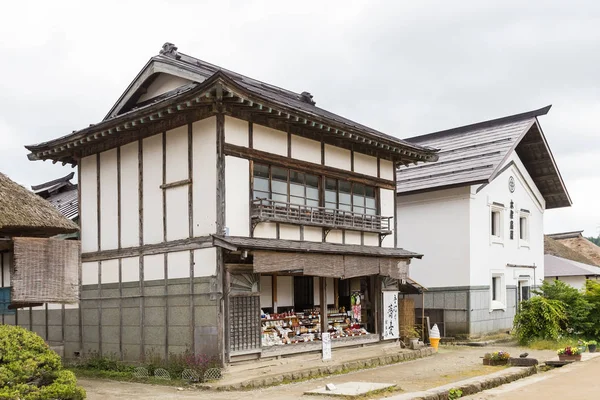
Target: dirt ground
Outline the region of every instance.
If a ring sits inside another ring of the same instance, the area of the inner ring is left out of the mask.
[[[328,383],[336,384],[353,381],[389,383],[397,384],[402,391],[407,392],[423,390],[479,375],[483,375],[497,371],[500,367],[483,366],[481,359],[485,353],[500,350],[504,350],[516,356],[525,351],[529,352],[530,356],[542,361],[557,357],[554,351],[527,350],[509,345],[497,345],[499,346],[481,347],[443,346],[435,356],[402,363],[354,372],[347,374],[244,392],[226,392],[180,389],[173,387],[99,380],[80,379],[79,383],[86,389],[90,400],[109,399],[180,399],[192,398],[203,400],[216,400],[233,399],[256,400],[268,398],[276,399],[283,398],[287,399],[314,398],[313,396],[302,396],[305,391],[321,387]],[[395,394],[390,392],[387,396]]]

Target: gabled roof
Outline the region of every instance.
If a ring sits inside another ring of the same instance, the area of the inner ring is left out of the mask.
[[[9,179],[6,175],[0,173],[0,235],[17,236],[52,236],[63,233],[71,233],[76,232],[80,229],[77,225],[59,213],[52,205],[42,198],[29,191],[25,188]]]
[[[540,126],[537,117],[548,113],[551,105],[540,109],[452,129],[406,139],[410,143],[440,149],[438,162],[418,165],[400,166],[397,175],[397,192],[401,195],[441,189],[445,188],[489,183],[498,175],[512,152],[516,152],[544,198],[547,209],[570,206],[571,200]]]
[[[75,164],[79,157],[105,150],[149,135],[148,126],[163,122],[163,129],[167,119],[174,119],[181,114],[214,104],[216,100],[233,109],[244,108],[243,113],[253,112],[260,113],[262,118],[277,120],[323,136],[331,141],[342,141],[369,148],[384,157],[405,162],[428,161],[436,160],[435,149],[413,144],[357,123],[316,106],[310,93],[304,92],[299,94],[236,73],[178,52],[176,47],[167,42],[158,56],[150,60],[122,95],[102,122],[51,141],[25,147],[32,152],[28,157],[32,160],[51,160]],[[136,103],[159,73],[164,73],[187,79],[193,82],[144,102]],[[103,142],[103,146],[95,145]]]
[[[600,267],[594,266],[547,254],[544,257],[544,274],[546,278],[566,276],[600,276]]]
[[[594,264],[600,266],[600,247],[581,235],[574,235],[576,234],[568,235],[567,233],[566,237],[555,237],[552,239],[561,244],[575,252],[584,256],[591,261],[590,264]]]
[[[552,238],[545,234],[544,239],[544,254],[551,255],[590,265],[599,265],[580,252],[573,249],[565,245],[562,241],[556,240]]]

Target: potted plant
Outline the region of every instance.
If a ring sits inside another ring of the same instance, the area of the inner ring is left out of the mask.
[[[580,339],[578,341],[578,347],[580,351],[580,353],[584,353],[586,351],[587,347],[587,343],[584,341]]]
[[[558,356],[560,361],[580,361],[581,359],[581,351],[578,347],[574,347],[568,346],[569,347],[562,348],[557,351]]]
[[[595,340],[591,340],[587,342],[588,348],[588,350],[591,354],[592,353],[596,352],[597,342]]]
[[[484,357],[483,361],[483,365],[497,366],[502,365],[507,365],[508,359],[510,358],[510,354],[506,352],[502,351],[498,351],[491,353],[487,353]]]

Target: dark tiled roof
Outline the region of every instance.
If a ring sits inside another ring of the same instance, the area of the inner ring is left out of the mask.
[[[586,264],[555,256],[546,254],[544,257],[544,273],[545,277],[578,276],[588,276],[593,275],[600,276],[600,267]]]
[[[69,183],[74,176],[74,171],[65,176],[60,178],[55,179],[38,185],[31,186],[31,189],[36,193],[47,190],[50,191],[54,190],[62,184]]]
[[[546,201],[546,208],[570,206],[570,199],[549,148],[537,123],[537,116],[544,115],[549,111],[550,106],[541,109],[452,129],[406,139],[412,143],[440,149],[437,162],[399,167],[397,175],[397,191],[400,195],[460,186],[488,183],[495,178],[512,151],[516,151]]]
[[[78,215],[78,188],[72,188],[69,190],[60,192],[52,194],[45,199],[49,202],[63,215],[67,218],[72,219],[76,218]]]
[[[380,257],[407,258],[421,258],[422,255],[399,248],[389,248],[373,246],[350,245],[329,243],[259,238],[237,237],[229,237],[214,236],[215,240],[215,245],[220,246],[227,245],[242,249],[301,252],[327,254],[345,254]]]

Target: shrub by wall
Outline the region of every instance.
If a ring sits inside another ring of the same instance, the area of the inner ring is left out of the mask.
[[[0,325],[0,399],[47,400],[53,399],[68,400],[76,400],[85,399],[86,395],[84,389],[76,385],[76,379],[73,373],[63,369],[60,357],[55,352],[51,350],[41,337],[34,333],[18,326]]]

